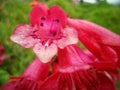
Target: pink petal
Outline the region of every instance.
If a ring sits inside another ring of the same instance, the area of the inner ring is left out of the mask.
[[[58,19],[58,23],[59,23],[64,27],[65,26],[67,21],[67,17],[66,13],[62,10],[62,8],[56,5],[57,6],[52,6],[49,11],[50,18],[52,18],[52,19],[57,21]]]
[[[79,34],[80,32],[84,32],[86,36],[87,35],[88,35],[92,36],[90,38],[98,39],[97,42],[107,45],[116,46],[120,46],[120,36],[114,33],[107,29],[93,23],[88,21],[75,19],[68,19],[68,24],[72,27],[78,30]]]
[[[85,63],[85,65],[91,62],[93,62],[93,60],[91,60],[91,58],[87,55],[83,52],[85,51],[83,51],[76,45],[70,45],[68,46],[63,49],[59,49],[58,52],[58,56],[59,64],[64,67],[65,66],[70,65],[74,66],[79,65],[77,66],[81,65],[84,65]]]
[[[59,40],[57,41],[58,47],[62,49],[66,46],[72,44],[76,44],[78,41],[78,36],[76,30],[72,29],[74,28],[70,28],[66,27],[68,28],[63,29],[62,34],[63,32],[63,37]]]
[[[53,57],[54,56],[57,54],[57,46],[54,44],[52,44],[48,46],[44,46],[40,43],[36,44],[33,48],[33,50],[39,59],[44,63],[49,62]]]
[[[57,84],[58,80],[57,80],[59,77],[59,73],[58,72],[54,74],[45,80],[43,84],[41,85],[40,90],[59,90],[58,83]]]
[[[14,84],[16,83],[14,82],[9,82],[0,89],[2,90],[15,90],[14,86],[16,86]]]
[[[14,31],[14,32],[10,38],[11,38],[11,40],[17,43],[26,48],[32,47],[36,42],[36,40],[30,35],[32,31],[33,32],[34,29],[30,26],[28,25],[23,24],[18,26],[17,26]]]
[[[107,61],[114,62],[118,61],[118,58],[120,61],[120,52],[119,54],[120,50],[119,49],[117,50],[116,48],[120,48],[120,36],[102,27],[87,21],[83,20],[78,20],[68,19],[68,25],[74,28],[78,31],[79,39],[93,54],[101,60]]]
[[[43,90],[116,90],[115,87],[115,86],[114,82],[103,73],[97,72],[93,69],[92,71],[92,69],[90,70],[91,69],[81,70],[83,69],[72,72],[71,73],[66,71],[67,72],[63,72],[59,71],[55,73],[46,79],[42,85],[41,85],[40,89]]]
[[[47,77],[50,64],[51,63],[42,63],[37,57],[27,68],[24,72],[21,77],[28,77],[33,79],[37,81],[42,80],[42,81]]]
[[[5,60],[6,55],[5,54],[5,50],[3,46],[2,46],[0,42],[0,65],[2,65],[4,58]]]
[[[97,89],[99,86],[99,80],[94,72],[90,70],[79,70],[75,71],[71,73],[67,72],[68,71],[64,72],[65,73],[59,71],[55,73],[45,80],[43,84],[41,85],[40,89],[43,90],[97,90]]]
[[[46,17],[48,9],[48,7],[44,4],[39,4],[34,7],[33,8],[30,13],[30,21],[32,25],[35,25],[41,23],[38,21],[40,21],[42,17]]]
[[[21,76],[17,78],[18,77],[14,77],[10,78],[11,81],[6,84],[2,87],[2,90],[39,90],[40,88],[41,83],[43,82],[46,77],[47,77],[50,63],[42,63],[40,60],[36,59],[28,66],[28,67],[25,71]]]

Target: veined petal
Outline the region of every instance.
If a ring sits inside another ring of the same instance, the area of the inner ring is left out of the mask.
[[[32,33],[34,29],[30,26],[28,25],[23,24],[18,26],[17,26],[14,31],[14,32],[10,38],[11,40],[17,43],[26,48],[32,47],[36,42],[36,41],[31,35],[30,37],[31,33],[31,31]]]
[[[67,66],[72,65],[70,66],[83,65],[91,62],[94,60],[90,60],[92,59],[87,55],[85,54],[83,50],[82,50],[76,45],[69,45],[67,46],[63,49],[59,49],[58,51],[58,55],[59,65],[64,66],[62,67]]]
[[[79,34],[82,30],[86,35],[89,35],[90,37],[91,38],[98,39],[97,42],[107,45],[116,46],[120,46],[120,36],[114,33],[109,30],[98,25],[94,23],[84,20],[74,19],[75,20],[71,19],[68,18],[68,25],[78,30]]]
[[[66,27],[68,28],[66,28],[62,30],[63,36],[60,40],[57,41],[58,47],[62,49],[66,46],[72,44],[76,44],[78,41],[78,36],[77,31],[72,28]]]
[[[50,61],[51,60],[53,56],[57,54],[57,46],[54,44],[48,45],[50,46],[45,46],[40,43],[37,43],[33,48],[33,50],[37,56],[41,61],[45,63]]]
[[[116,90],[116,87],[113,81],[103,73],[98,73],[97,75],[99,79],[100,83],[100,86],[98,90]]]
[[[22,77],[28,77],[33,79],[37,81],[41,80],[42,81],[47,77],[49,69],[50,63],[48,62],[49,63],[45,63],[41,62],[41,59],[40,61],[37,57],[27,68],[21,76]]]
[[[105,61],[114,62],[120,62],[120,50],[115,48],[120,48],[120,36],[102,27],[87,21],[83,20],[78,20],[68,19],[68,25],[74,28],[78,31],[78,35],[79,39],[93,54],[101,60]],[[120,67],[120,64],[119,65]]]
[[[69,72],[65,70],[63,71],[65,72],[61,72],[61,70],[55,73],[46,79],[42,85],[41,85],[40,89],[43,90],[117,90],[115,89],[115,85],[114,83],[110,78],[106,76],[106,74],[99,72],[97,72],[93,69],[80,69],[78,70],[74,70],[73,72]]]
[[[23,74],[19,77],[13,77],[9,79],[12,81],[10,81],[2,87],[2,90],[39,90],[40,88],[41,83],[43,82],[46,77],[47,77],[50,63],[42,63],[40,60],[36,59],[28,66],[28,67]]]

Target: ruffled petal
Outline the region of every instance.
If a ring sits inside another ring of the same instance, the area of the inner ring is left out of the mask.
[[[76,44],[78,41],[78,36],[77,31],[72,28],[66,27],[68,28],[66,28],[62,30],[63,36],[60,40],[57,41],[58,47],[62,49],[66,46],[72,44]]]
[[[33,46],[36,42],[36,41],[31,35],[31,34],[34,30],[31,26],[23,24],[18,26],[17,26],[14,31],[14,32],[10,38],[11,38],[11,40],[17,43],[26,48],[29,48]]]
[[[69,26],[74,28],[78,31],[78,35],[79,39],[93,54],[101,60],[111,62],[118,62],[116,61],[120,60],[120,52],[119,54],[120,50],[115,48],[120,48],[120,36],[100,26],[90,22],[83,20],[78,20],[68,19],[68,24]]]
[[[45,63],[50,61],[53,57],[53,56],[57,54],[57,46],[54,44],[48,45],[50,46],[45,46],[40,43],[37,43],[33,48],[33,50],[37,56],[41,61]]]

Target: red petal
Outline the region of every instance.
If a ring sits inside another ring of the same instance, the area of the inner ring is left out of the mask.
[[[5,59],[5,50],[3,46],[1,45],[1,41],[0,44],[0,66],[2,64],[4,59]]]
[[[17,90],[13,87],[15,86],[15,82],[8,82],[8,83],[4,85],[1,89],[2,90]]]
[[[116,62],[119,58],[120,60],[120,50],[114,49],[116,48],[120,48],[120,36],[102,27],[87,21],[83,20],[76,20],[68,19],[68,22],[69,26],[73,27],[78,31],[79,39],[93,54],[101,60],[113,62]]]
[[[90,57],[83,52],[85,51],[83,51],[76,45],[70,45],[68,46],[67,46],[63,49],[59,49],[58,52],[58,57],[60,65],[64,67],[65,66],[70,65],[75,66],[73,65],[77,66],[76,65],[86,64],[91,62],[94,61],[90,59],[92,58],[88,58]]]
[[[33,79],[37,81],[42,80],[43,80],[47,77],[50,64],[51,63],[42,63],[38,58],[34,60],[27,68],[22,75],[22,77],[28,77]]]
[[[97,90],[97,88],[99,85],[98,81],[99,82],[95,73],[93,72],[95,71],[87,70],[77,70],[79,71],[75,71],[71,73],[67,72],[60,72],[60,71],[55,73],[47,79],[46,79],[44,83],[42,84],[40,89],[43,90],[90,90],[88,89],[93,90]]]
[[[28,67],[22,75],[23,76],[21,76],[17,78],[18,77],[13,77],[11,78],[11,82],[9,82],[3,86],[2,90],[39,90],[40,86],[43,81],[47,76],[48,75],[48,71],[50,63],[43,63],[39,61],[41,60],[35,59]]]
[[[39,4],[34,7],[33,8],[30,14],[30,21],[32,25],[39,24],[39,22],[42,17],[46,17],[48,9],[48,7],[44,4]]]
[[[66,13],[62,10],[63,9],[58,6],[52,6],[49,11],[49,14],[52,19],[56,20],[56,22],[61,23],[62,26],[65,26],[67,21],[67,18]]]
[[[100,89],[97,90],[116,90],[115,86],[113,81],[111,80],[106,76],[104,75],[106,74],[98,73],[98,77],[100,81]]]

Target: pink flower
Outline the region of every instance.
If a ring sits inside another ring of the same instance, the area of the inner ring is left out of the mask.
[[[115,90],[115,84],[118,79],[118,67],[120,67],[120,36],[111,32],[104,28],[95,24],[82,20],[76,20],[68,18],[64,11],[58,6],[54,6],[49,9],[46,5],[42,4],[41,4],[34,6],[30,14],[30,25],[22,24],[17,26],[14,31],[13,35],[11,36],[11,40],[17,43],[26,48],[30,48],[31,47],[39,59],[42,64],[46,66],[48,66],[43,63],[46,63],[53,59],[54,56],[56,56],[56,61],[58,62],[53,62],[51,67],[53,71],[50,73],[52,74],[47,77],[46,77],[42,80],[40,84],[37,84],[37,88],[41,90],[96,90]],[[15,87],[17,87],[21,89],[20,87],[25,87],[25,90],[26,90],[31,87],[34,87],[34,84],[29,83],[28,78],[32,78],[32,83],[37,83],[35,82],[40,80],[35,78],[44,76],[44,72],[41,73],[41,70],[46,72],[49,70],[43,70],[46,68],[42,68],[40,63],[40,66],[35,64],[35,66],[30,66],[21,77],[14,82],[10,83],[11,84]],[[89,51],[84,51],[79,48],[76,44],[78,41],[78,39],[82,42]],[[15,83],[18,82],[17,86],[15,86],[11,83]],[[33,74],[35,69],[36,70],[35,74]],[[36,90],[38,89],[33,88]]]
[[[33,49],[33,50],[40,60],[42,60],[42,62],[47,62],[52,59],[52,57],[56,55],[58,50],[58,48],[62,48],[61,49],[68,45],[72,44],[76,44],[78,40],[77,37],[77,32],[72,28],[67,27],[66,25],[67,21],[67,17],[65,13],[60,7],[56,6],[54,6],[49,9],[48,8],[48,7],[43,4],[38,4],[40,5],[36,5],[32,10],[30,14],[30,19],[31,25],[29,25],[23,24],[16,27],[12,36],[11,35],[11,40],[21,45],[26,48],[28,48],[32,47]]]
[[[50,63],[43,63],[39,61],[41,60],[35,59],[28,67],[20,77],[11,77],[9,82],[2,87],[2,90],[39,90],[40,88],[41,83],[43,82],[46,77],[47,77]]]
[[[5,58],[5,52],[4,48],[1,44],[0,42],[0,66]]]
[[[54,73],[48,78],[44,81],[40,88],[40,90],[115,90],[115,85],[113,79],[112,79],[110,74],[104,71],[99,71],[96,69],[98,68],[93,66],[89,63],[95,63],[93,59],[92,59],[77,46],[75,45],[72,45],[68,46],[63,49],[59,50],[58,54],[59,66],[58,70]],[[100,67],[100,64],[98,64],[98,67]],[[105,68],[101,67],[102,68],[104,69]],[[112,66],[111,67],[112,69]]]

